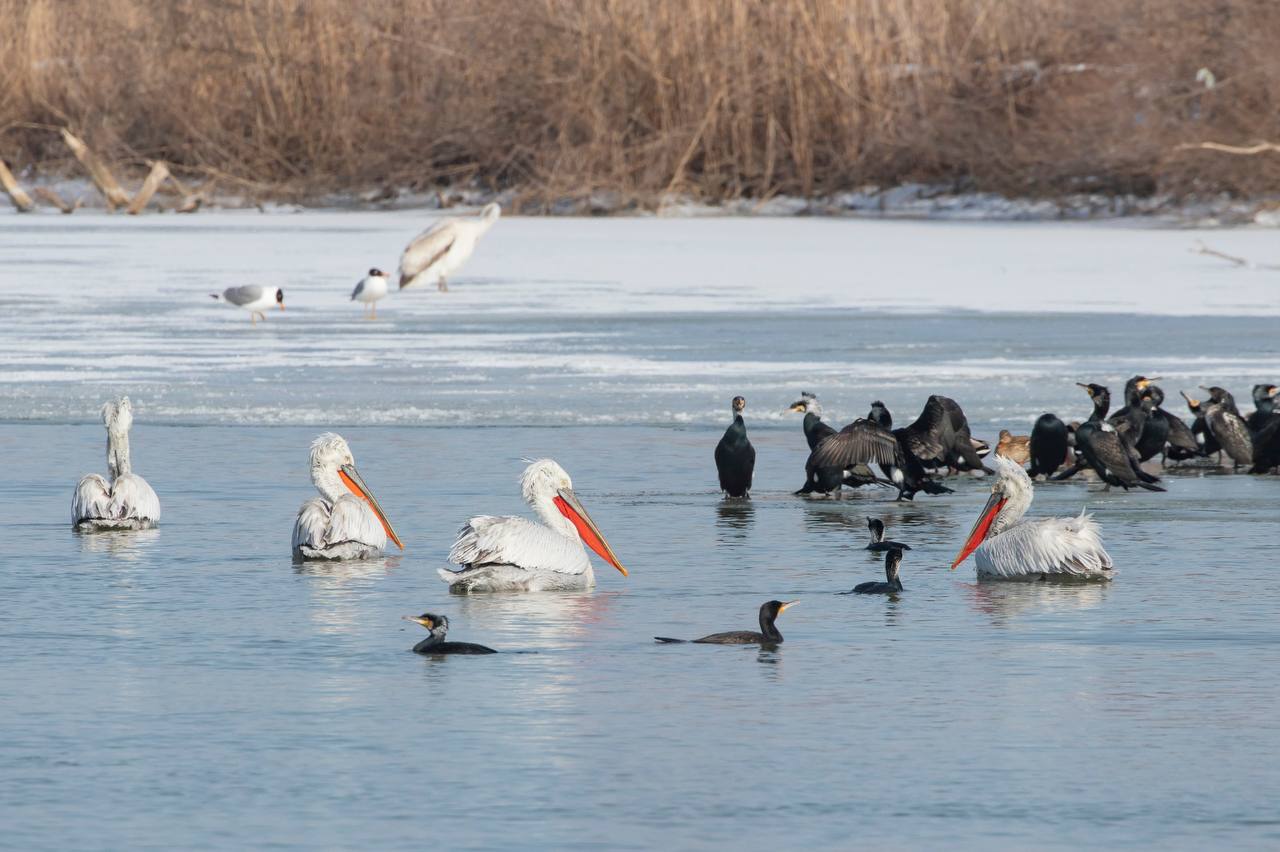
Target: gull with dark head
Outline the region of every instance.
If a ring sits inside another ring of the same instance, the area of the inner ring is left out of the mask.
[[[355,287],[351,295],[351,301],[358,301],[372,309],[365,315],[365,319],[376,320],[376,302],[387,296],[389,287],[389,275],[377,268],[371,268],[366,276]]]
[[[447,558],[459,568],[438,570],[454,593],[508,591],[581,590],[594,586],[595,580],[587,546],[626,577],[628,573],[574,492],[568,473],[552,459],[543,459],[531,462],[520,478],[522,496],[542,523],[515,516],[474,516],[462,527]]]
[[[260,316],[265,322],[266,316],[265,311],[276,305],[282,312],[284,308],[284,299],[283,290],[279,288],[270,288],[260,285],[246,285],[238,287],[227,288],[222,294],[210,294],[214,300],[221,300],[231,305],[242,308],[250,312],[252,324],[255,324]]]

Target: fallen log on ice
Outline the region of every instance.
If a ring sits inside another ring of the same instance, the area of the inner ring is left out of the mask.
[[[85,142],[63,127],[61,134],[66,144],[76,158],[85,168],[91,179],[106,199],[109,210],[113,211],[118,208],[130,206],[130,199],[128,195],[105,164],[88,147]]]
[[[31,198],[21,187],[4,161],[0,159],[0,184],[8,195],[18,212],[31,212],[36,206]]]
[[[131,215],[137,215],[144,209],[161,185],[170,175],[169,167],[162,161],[154,161],[149,174],[129,205],[126,212]]]

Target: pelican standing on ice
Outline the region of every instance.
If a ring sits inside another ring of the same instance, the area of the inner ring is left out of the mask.
[[[501,214],[500,204],[490,203],[483,207],[477,218],[442,218],[408,244],[401,257],[399,288],[404,289],[420,282],[427,283],[436,282],[439,291],[448,291],[447,277],[460,268],[471,256],[480,237],[489,230]]]
[[[274,305],[278,306],[280,310],[284,311],[284,299],[283,290],[279,288],[270,288],[260,285],[246,285],[238,287],[227,288],[222,294],[210,294],[214,300],[221,300],[250,312],[252,324],[256,325],[258,318],[266,319],[265,311]]]
[[[372,310],[364,317],[371,320],[376,320],[376,302],[388,295],[388,288],[389,278],[388,274],[376,268],[371,268],[367,276],[356,285],[351,295],[351,301],[358,301],[368,306]]]
[[[158,498],[148,483],[141,477],[131,472],[129,433],[133,420],[130,399],[125,396],[103,405],[101,412],[107,431],[107,461],[109,481],[98,474],[89,474],[81,479],[73,496],[72,513],[73,527],[85,530],[121,530],[150,528],[158,522],[161,512]]]
[[[310,451],[311,480],[322,497],[309,499],[300,508],[292,535],[292,548],[295,559],[341,560],[375,558],[382,555],[389,537],[402,551],[403,546],[376,499],[357,471],[350,448],[344,438],[332,433],[323,433],[313,441]]]
[[[520,517],[474,516],[463,526],[449,554],[449,561],[462,567],[438,570],[440,575],[455,593],[508,591],[581,590],[594,586],[594,573],[586,549],[587,545],[626,577],[628,573],[575,494],[568,473],[552,459],[532,461],[520,477],[522,496],[543,523],[539,524]]]
[[[1083,512],[1077,517],[1021,520],[1033,500],[1033,483],[1020,465],[1011,460],[997,456],[989,460],[997,469],[997,479],[991,489],[991,496],[951,566],[953,570],[974,552],[979,579],[1043,579],[1049,577],[1111,580],[1113,576],[1113,561],[1103,546],[1098,528],[1092,517]]]

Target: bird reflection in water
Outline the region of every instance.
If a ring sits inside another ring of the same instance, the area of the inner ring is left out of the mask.
[[[719,531],[718,542],[723,543],[746,539],[745,533],[750,527],[754,519],[755,508],[753,502],[748,499],[726,499],[716,505],[717,518],[716,523]]]
[[[1057,612],[1090,609],[1103,603],[1111,584],[1064,578],[1022,582],[979,582],[965,584],[973,607],[978,611],[989,616],[994,627],[1008,626],[1017,617],[1025,614]]]
[[[153,528],[141,530],[79,531],[75,533],[80,541],[82,551],[86,553],[104,553],[123,561],[137,561],[149,547],[153,545],[161,534],[161,530]]]

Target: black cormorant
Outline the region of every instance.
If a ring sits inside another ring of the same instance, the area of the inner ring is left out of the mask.
[[[1253,445],[1252,435],[1245,420],[1241,417],[1231,394],[1221,387],[1200,387],[1209,392],[1210,400],[1204,411],[1205,421],[1209,431],[1232,460],[1234,469],[1240,465],[1252,465]]]
[[[874,552],[880,552],[892,549],[911,550],[910,546],[896,541],[885,540],[884,536],[885,524],[877,518],[868,517],[867,520],[871,538],[870,542],[865,549]]]
[[[1094,403],[1094,411],[1090,418],[1077,429],[1075,435],[1077,449],[1083,458],[1053,478],[1057,480],[1068,478],[1076,473],[1087,463],[1106,484],[1127,489],[1137,487],[1153,491],[1166,490],[1154,484],[1160,480],[1142,470],[1134,448],[1105,418],[1110,405],[1110,391],[1102,385],[1076,383],[1086,391]]]
[[[730,645],[747,644],[774,645],[783,642],[783,637],[776,627],[775,621],[778,616],[797,601],[783,602],[771,599],[760,607],[759,616],[760,632],[750,631],[737,631],[712,634],[695,640],[686,640],[663,637],[655,637],[656,641],[663,643],[676,643],[689,642],[707,644],[726,644]]]
[[[1070,444],[1069,434],[1067,425],[1053,413],[1045,413],[1039,417],[1032,428],[1029,444],[1030,464],[1029,475],[1034,479],[1037,475],[1052,476],[1059,468],[1068,463]]]
[[[743,396],[735,396],[731,404],[733,420],[716,447],[714,455],[721,489],[729,496],[737,498],[746,497],[751,490],[756,453],[748,437],[742,413],[747,402]]]
[[[1252,433],[1258,433],[1266,427],[1276,413],[1275,406],[1275,398],[1280,389],[1274,384],[1256,384],[1253,388],[1252,393],[1255,409],[1249,416],[1246,421]]]
[[[902,549],[894,548],[887,551],[885,555],[885,582],[867,582],[859,584],[853,588],[852,594],[895,594],[904,590],[899,575],[899,567],[903,554]]]
[[[429,631],[429,636],[416,644],[412,650],[416,653],[429,655],[446,654],[455,654],[472,655],[497,653],[494,649],[471,643],[445,641],[449,624],[447,616],[424,613],[420,616],[403,616],[404,620],[418,623]]]

